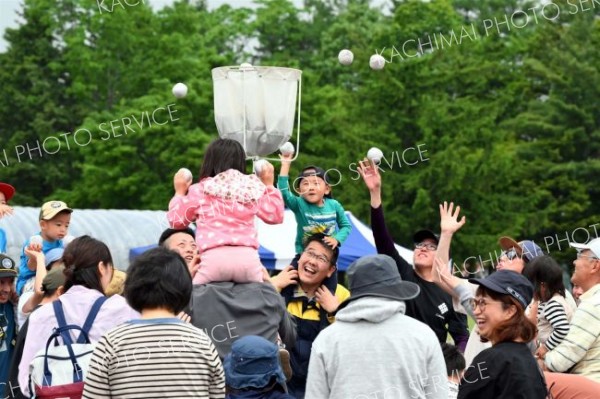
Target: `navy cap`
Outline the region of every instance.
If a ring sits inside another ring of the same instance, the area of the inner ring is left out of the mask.
[[[298,183],[301,182],[304,177],[315,176],[320,178],[324,180],[326,184],[330,184],[329,179],[325,170],[317,166],[312,165],[304,168],[301,173],[296,180]],[[325,195],[326,198],[332,198],[331,192]]]
[[[436,245],[439,244],[439,235],[436,234],[432,231],[427,229],[423,229],[416,232],[413,237],[413,242],[416,244],[423,242],[426,239],[431,239],[435,241]]]
[[[9,277],[17,277],[17,273],[15,269],[15,263],[12,258],[4,254],[0,254],[0,278]]]
[[[488,289],[497,293],[510,295],[515,298],[518,302],[522,304],[524,309],[531,303],[533,296],[534,288],[530,281],[522,275],[516,272],[508,270],[500,270],[483,279],[468,279],[471,283],[483,286]]]

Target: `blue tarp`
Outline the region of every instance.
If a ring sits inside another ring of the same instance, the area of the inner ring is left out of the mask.
[[[263,265],[268,269],[281,269],[290,264],[295,255],[294,245],[296,230],[296,224],[293,212],[286,210],[283,223],[279,225],[268,225],[257,219],[258,235],[260,244],[259,253]],[[337,266],[340,271],[345,271],[352,262],[362,256],[376,253],[371,230],[349,212],[346,213],[354,229],[340,248],[340,255]],[[151,245],[140,247],[132,248],[129,255],[130,261],[140,254],[157,245]],[[398,251],[408,262],[412,264],[412,251],[397,245]]]

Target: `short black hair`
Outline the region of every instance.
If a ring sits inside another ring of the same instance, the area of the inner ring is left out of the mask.
[[[127,279],[125,280],[124,295],[129,305],[135,310],[139,312],[145,309],[165,308],[177,314],[187,307],[190,301],[192,289],[192,280],[185,261],[178,253],[163,247],[157,247],[145,252],[134,260],[127,272]]]
[[[466,369],[466,363],[465,359],[463,355],[460,351],[455,345],[450,344],[443,342],[441,346],[447,370],[447,376],[456,376],[460,377],[461,372]]]
[[[166,240],[167,240],[173,235],[178,233],[182,233],[189,234],[194,240],[195,238],[195,233],[191,228],[188,227],[181,229],[176,229],[168,228],[164,231],[162,233],[157,244],[162,247]]]
[[[553,295],[557,293],[565,298],[565,288],[563,278],[563,270],[559,264],[549,255],[542,255],[536,257],[528,263],[527,267],[524,267],[523,274],[533,285],[536,296],[543,302],[548,301]],[[544,283],[546,287],[545,295],[542,295],[541,284]]]
[[[329,249],[332,253],[331,261],[331,265],[336,265],[339,255],[339,250],[340,244],[334,248],[331,248],[324,240],[328,235],[321,233],[317,233],[307,237],[304,241],[304,249],[312,242],[318,242],[325,247]]]

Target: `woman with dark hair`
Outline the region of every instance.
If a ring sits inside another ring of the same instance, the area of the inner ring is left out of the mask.
[[[192,184],[192,179],[182,171],[177,172],[174,177],[175,196],[170,200],[167,218],[172,228],[181,229],[196,221],[197,225],[196,243],[203,263],[193,277],[193,284],[203,284],[222,281],[232,281],[237,283],[260,282],[264,280],[263,267],[258,254],[259,246],[255,224],[255,215],[268,224],[279,224],[283,222],[284,204],[280,191],[274,187],[274,167],[266,161],[258,173],[249,175],[245,174],[245,154],[241,145],[236,141],[227,139],[217,139],[208,146],[203,160],[199,183]]]
[[[527,344],[535,337],[536,327],[525,315],[525,310],[533,295],[533,286],[525,277],[513,271],[499,271],[484,279],[469,279],[473,283],[479,285],[472,305],[481,337],[491,342],[492,347],[484,350],[476,356],[462,378],[458,398],[463,399],[499,398],[522,399],[544,399],[547,394],[545,381]]]
[[[534,301],[531,307],[530,319],[536,323],[538,329],[536,357],[543,358],[548,351],[553,349],[564,340],[570,329],[570,322],[574,309],[567,303],[563,277],[563,270],[555,260],[549,256],[545,255],[533,259],[524,271],[524,276],[528,278],[534,286]]]
[[[65,268],[64,273],[66,277],[64,288],[65,293],[59,298],[65,317],[66,323],[82,327],[96,300],[103,296],[112,279],[114,267],[111,254],[106,244],[88,236],[82,236],[75,239],[66,247],[62,257]],[[29,394],[28,382],[29,378],[29,366],[35,355],[40,349],[44,348],[48,339],[58,324],[53,305],[50,303],[43,306],[30,316],[29,325],[19,369],[19,384],[25,395]],[[107,299],[102,305],[89,332],[89,338],[92,343],[96,343],[106,331],[126,321],[139,316],[126,302],[123,297],[116,295]],[[73,331],[72,338],[75,342],[77,338]]]
[[[85,382],[83,397],[100,399],[113,397],[144,398],[225,398],[225,378],[223,368],[213,343],[203,331],[181,320],[176,316],[189,304],[192,290],[192,281],[184,259],[177,253],[160,246],[144,253],[133,262],[128,271],[124,294],[127,301],[133,308],[141,313],[141,318],[129,321],[107,332],[100,340],[94,350]]]

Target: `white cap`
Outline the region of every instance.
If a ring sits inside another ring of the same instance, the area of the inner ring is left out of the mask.
[[[588,244],[574,243],[570,243],[570,246],[578,250],[579,251],[586,250],[590,250],[599,260],[600,258],[600,238],[596,238],[586,243]]]

